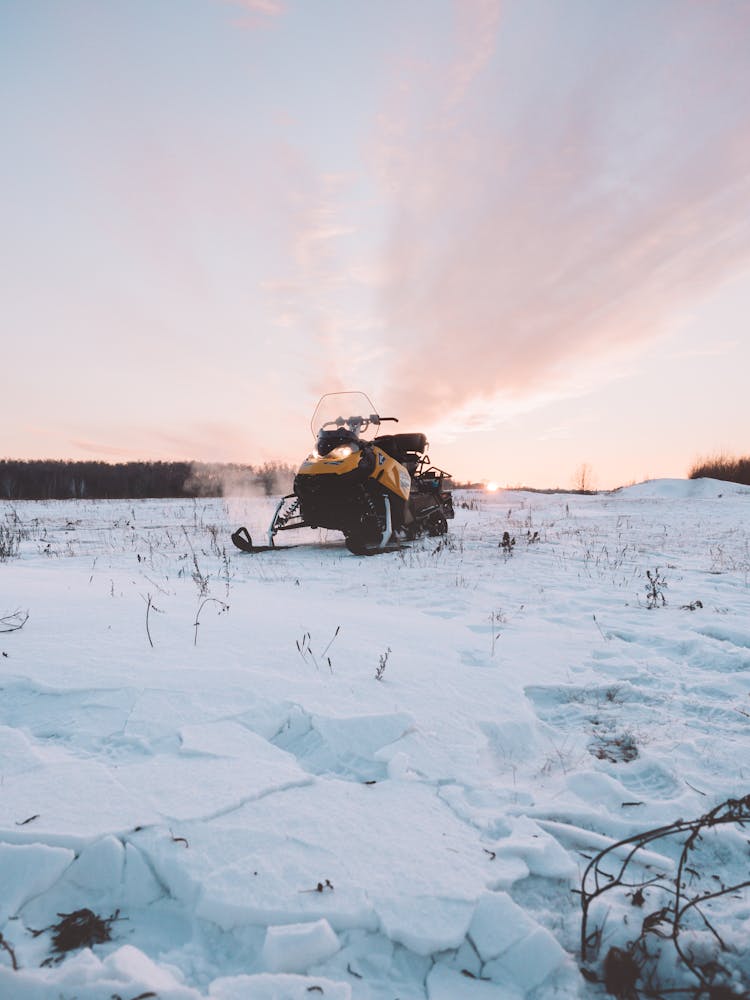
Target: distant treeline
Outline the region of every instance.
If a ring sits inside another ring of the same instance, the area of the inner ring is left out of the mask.
[[[295,469],[275,462],[260,466],[233,464],[211,464],[184,462],[132,462],[112,464],[100,461],[14,460],[0,460],[0,500],[187,498],[259,493],[269,495],[290,490]]]
[[[698,460],[690,470],[689,475],[690,479],[703,478],[710,478],[742,484],[750,486],[750,456],[736,458],[721,454],[710,458]]]

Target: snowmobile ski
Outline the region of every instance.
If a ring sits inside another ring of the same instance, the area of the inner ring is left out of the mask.
[[[255,554],[267,552],[281,553],[295,548],[322,549],[341,548],[340,544],[333,542],[311,542],[277,546],[272,544],[260,545],[254,545],[247,528],[243,526],[232,533],[231,540],[238,549],[249,554]],[[399,541],[395,541],[379,547],[363,547],[361,551],[354,551],[351,547],[347,546],[353,554],[369,556],[403,551],[405,545]]]
[[[251,537],[246,527],[242,526],[231,534],[231,539],[235,546],[243,552],[252,553],[256,553],[275,550],[276,548],[273,544],[261,545],[254,545]]]

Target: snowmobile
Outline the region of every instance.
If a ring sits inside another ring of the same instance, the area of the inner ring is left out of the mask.
[[[343,533],[347,548],[356,555],[368,555],[399,548],[402,542],[423,535],[438,536],[448,532],[447,520],[454,517],[452,494],[446,487],[449,474],[430,465],[425,434],[419,433],[376,434],[383,422],[398,422],[398,417],[380,417],[364,393],[326,393],[319,402],[310,423],[316,447],[300,466],[293,483],[293,492],[280,500],[267,533],[267,545],[254,545],[246,527],[241,527],[230,536],[235,545],[246,553],[274,550],[277,533],[306,527],[333,529]]]

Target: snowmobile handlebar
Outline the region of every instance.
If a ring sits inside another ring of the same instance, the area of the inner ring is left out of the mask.
[[[362,434],[371,424],[377,426],[383,422],[389,421],[398,422],[398,418],[392,417],[381,417],[376,414],[372,414],[367,417],[353,416],[346,418],[339,416],[334,420],[328,421],[322,425],[321,431],[325,431],[329,429],[340,429],[347,428],[355,434]]]

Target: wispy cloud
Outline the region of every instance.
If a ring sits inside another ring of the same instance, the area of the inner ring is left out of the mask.
[[[710,290],[750,258],[750,107],[742,96],[750,91],[750,63],[738,38],[747,37],[749,8],[736,5],[635,4],[633,8],[578,6],[576,32],[568,22],[568,9],[544,4],[512,5],[512,15],[487,2],[460,5],[474,12],[474,48],[461,43],[449,71],[421,77],[418,97],[405,86],[382,122],[381,157],[384,198],[391,222],[381,300],[387,327],[402,347],[393,380],[402,405],[424,421],[448,410],[466,418],[475,397],[498,400],[493,419],[503,419],[509,398],[541,399],[563,391],[582,363],[648,342],[666,329],[678,310]],[[416,413],[412,380],[421,367],[429,373],[418,393],[424,407]]]
[[[220,0],[221,3],[230,4],[235,7],[239,7],[251,14],[256,14],[268,16],[278,16],[284,12],[284,4],[277,0]]]
[[[124,461],[139,460],[142,456],[137,449],[114,446],[105,442],[80,439],[70,439],[70,454],[74,455],[79,452],[88,453],[95,456],[97,460],[105,460]]]
[[[312,395],[351,388],[360,370],[383,353],[380,325],[362,301],[370,298],[372,286],[376,280],[368,261],[361,256],[359,228],[353,221],[352,178],[344,174],[319,174],[311,169],[301,171],[293,210],[285,233],[288,249],[286,269],[263,287],[275,300],[275,324],[282,329],[297,333],[308,346],[312,358],[307,387]]]
[[[675,359],[700,358],[717,358],[724,357],[730,354],[738,347],[738,340],[720,339],[710,344],[700,347],[695,347],[671,352],[671,356]]]
[[[200,460],[225,462],[248,461],[248,456],[261,461],[271,456],[260,449],[248,429],[229,422],[196,421],[185,425],[178,431],[160,430],[135,422],[127,425],[114,422],[106,430],[106,435],[98,439],[71,437],[60,451],[68,457],[75,457],[80,453],[93,455],[106,460],[118,461],[161,460],[181,461]]]
[[[458,403],[431,415],[430,438],[436,444],[457,440],[465,434],[491,431],[501,424],[513,424],[525,417],[554,403],[585,398],[607,385],[621,380],[633,374],[632,349],[619,349],[607,362],[594,354],[576,363],[575,370],[551,372],[543,379],[485,393],[478,388]]]
[[[238,15],[232,19],[233,26],[240,29],[257,30],[269,26],[279,20],[286,12],[286,5],[279,0],[214,0],[231,9]]]
[[[446,106],[451,109],[459,106],[481,73],[490,63],[495,53],[501,12],[501,0],[474,0],[474,2],[458,2],[454,8],[456,22],[456,42],[458,53],[450,68],[446,98]]]

